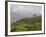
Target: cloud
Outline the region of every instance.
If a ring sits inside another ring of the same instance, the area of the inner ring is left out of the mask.
[[[30,15],[31,13],[34,14],[41,14],[41,10],[42,10],[41,6],[29,5],[25,6],[27,5],[14,5],[16,4],[13,5],[12,3],[11,8],[11,12],[14,13],[25,15],[27,14]]]

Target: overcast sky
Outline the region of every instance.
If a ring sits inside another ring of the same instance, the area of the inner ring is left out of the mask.
[[[11,4],[10,7],[10,9],[12,20],[15,20],[17,18],[28,17],[30,17],[34,14],[38,15],[42,15],[41,14],[42,7],[41,6],[29,5],[21,5]]]
[[[41,6],[37,6],[31,5],[14,5],[16,4],[10,6],[11,8],[11,12],[21,14],[32,13],[30,12],[35,13],[41,13],[41,8],[42,10]]]

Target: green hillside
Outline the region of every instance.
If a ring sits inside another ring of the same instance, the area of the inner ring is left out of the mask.
[[[41,16],[35,16],[31,18],[28,18],[22,19],[12,23],[11,26],[11,32],[16,32],[27,31],[37,31],[41,30],[42,26]]]

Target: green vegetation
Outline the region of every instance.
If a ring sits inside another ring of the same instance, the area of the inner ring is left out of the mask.
[[[42,20],[41,16],[35,16],[31,18],[28,18],[22,19],[12,23],[11,26],[11,32],[16,32],[27,31],[40,31],[42,27],[42,22],[41,18]]]

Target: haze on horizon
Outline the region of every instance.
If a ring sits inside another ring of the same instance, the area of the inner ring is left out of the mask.
[[[10,6],[10,10],[11,22],[16,22],[14,21],[24,18],[28,18],[26,17],[31,18],[34,14],[38,15],[42,15],[42,7],[41,6],[29,5],[21,5],[11,4]]]

